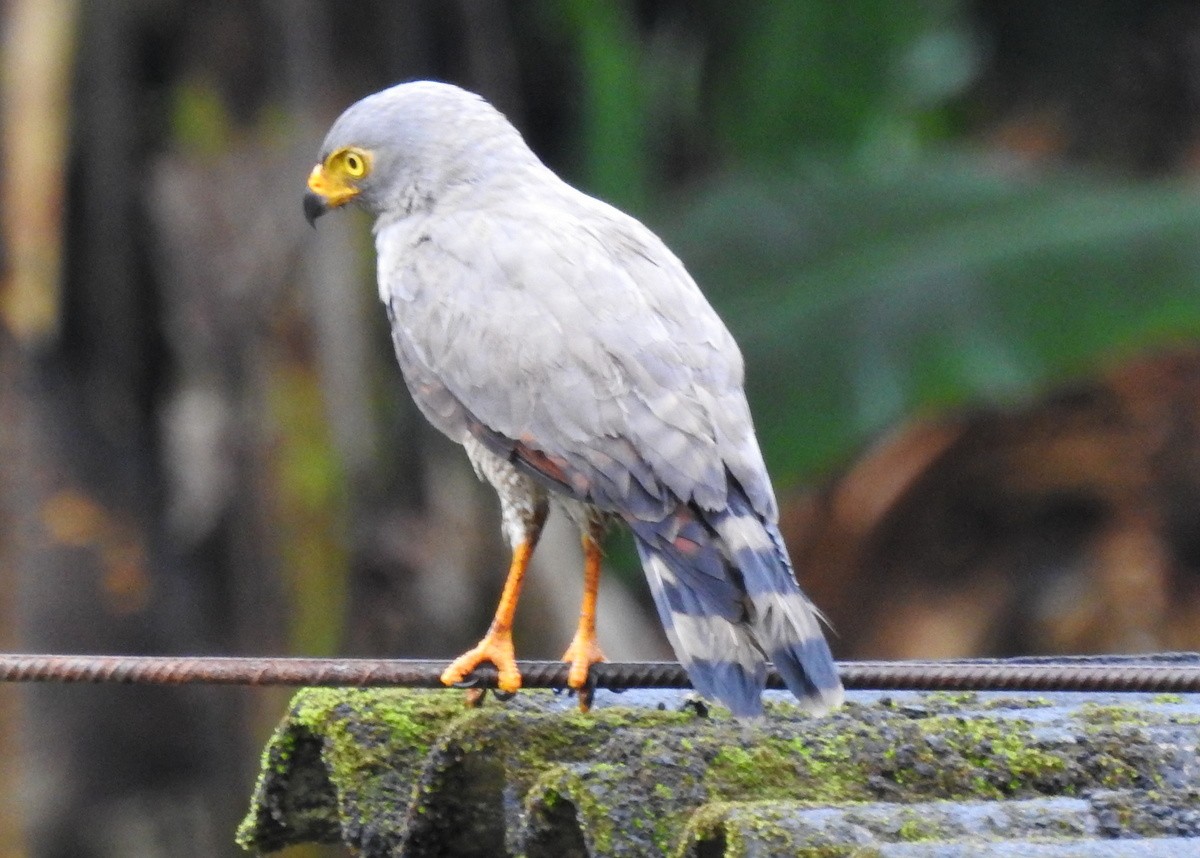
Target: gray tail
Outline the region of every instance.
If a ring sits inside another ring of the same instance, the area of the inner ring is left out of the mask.
[[[760,715],[767,659],[773,662],[789,690],[808,709],[822,713],[840,704],[844,693],[820,625],[820,614],[797,585],[776,524],[762,520],[736,486],[732,484],[728,507],[718,512],[700,511],[693,507],[682,507],[661,522],[631,521],[637,545],[661,620],[677,655],[699,693],[727,705],[736,716]]]

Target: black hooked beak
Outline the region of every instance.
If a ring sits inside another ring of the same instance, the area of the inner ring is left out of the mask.
[[[303,201],[304,214],[307,221],[311,226],[315,227],[316,219],[331,209],[325,198],[313,191],[310,190],[305,193]]]

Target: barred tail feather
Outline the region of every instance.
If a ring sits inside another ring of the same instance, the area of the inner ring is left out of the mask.
[[[766,662],[745,627],[711,610],[690,586],[680,581],[678,558],[654,548],[638,538],[638,548],[664,629],[677,656],[688,674],[696,691],[708,699],[720,701],[738,716],[753,716],[761,713],[761,694],[766,678]]]
[[[844,693],[833,658],[821,627],[823,617],[797,584],[779,530],[774,523],[763,521],[742,498],[733,494],[729,508],[713,524],[725,545],[733,565],[739,571],[752,608],[748,620],[756,640],[773,663],[787,687],[805,707],[815,712],[823,712],[842,704]]]
[[[683,510],[661,522],[632,522],[639,553],[666,633],[698,693],[727,705],[736,716],[760,715],[767,658],[773,662],[790,691],[808,708],[821,713],[841,703],[842,687],[820,625],[820,615],[796,584],[777,527],[760,519],[743,497],[732,491],[729,506],[720,512],[704,514],[707,521],[700,521],[693,510]]]

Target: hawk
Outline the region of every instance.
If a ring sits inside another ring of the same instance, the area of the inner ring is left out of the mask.
[[[778,528],[776,504],[743,391],[743,359],[733,338],[676,256],[641,222],[567,184],[539,160],[507,118],[480,97],[450,84],[420,80],[391,87],[352,104],[331,127],[308,181],[303,210],[311,224],[326,211],[354,202],[374,216],[378,283],[402,374],[419,409],[435,427],[463,446],[477,473],[497,490],[512,561],[493,622],[480,644],[454,661],[441,676],[446,685],[460,682],[483,661],[495,664],[503,691],[520,688],[511,627],[525,571],[549,510],[556,506],[574,522],[583,537],[585,586],[577,631],[565,654],[571,688],[584,690],[591,665],[604,659],[594,629],[603,532],[612,520],[630,527],[665,631],[697,691],[743,717],[759,714],[769,658],[800,703],[820,712],[841,703],[842,688],[815,608],[799,588]]]

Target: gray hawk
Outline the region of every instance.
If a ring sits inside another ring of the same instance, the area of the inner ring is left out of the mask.
[[[464,447],[477,472],[498,492],[513,559],[494,620],[479,645],[453,662],[441,677],[447,685],[462,681],[481,662],[497,666],[500,688],[514,692],[520,685],[511,628],[524,573],[552,501],[583,533],[585,589],[577,633],[566,653],[571,688],[585,689],[590,666],[603,658],[595,635],[595,606],[601,558],[599,540],[608,521],[621,521],[631,529],[663,626],[696,691],[741,715],[759,714],[769,658],[800,702],[819,712],[841,703],[842,689],[816,610],[797,584],[777,526],[776,504],[743,393],[743,359],[732,337],[676,256],[642,223],[565,183],[539,160],[504,116],[479,96],[445,83],[418,81],[394,86],[350,105],[327,133],[303,203],[308,221],[352,201],[374,216],[378,282],[402,374],[420,411],[440,430]]]

